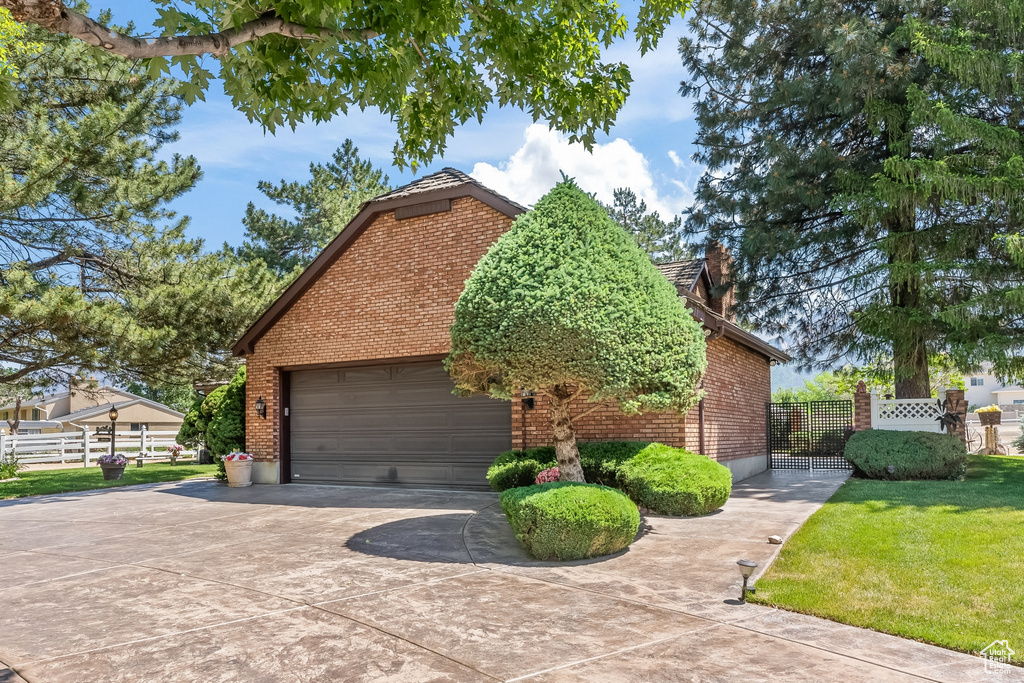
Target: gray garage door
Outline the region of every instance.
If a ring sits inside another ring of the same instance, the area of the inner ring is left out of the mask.
[[[424,364],[360,367],[292,372],[290,390],[291,469],[293,482],[302,483],[487,488],[485,470],[497,454],[511,447],[511,410],[508,402],[483,397],[461,398],[452,395],[453,384],[439,362]]]

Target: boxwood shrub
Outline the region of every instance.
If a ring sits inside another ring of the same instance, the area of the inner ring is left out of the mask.
[[[957,437],[937,432],[875,430],[870,429],[854,433],[847,442],[844,455],[853,465],[857,475],[875,479],[903,480],[922,479],[956,479],[963,475],[966,469],[967,453],[964,443]]]
[[[708,514],[722,506],[728,499],[731,492],[732,477],[728,468],[705,456],[659,444],[652,444],[618,468],[619,487],[637,503],[656,514],[679,516],[683,515],[692,516]]]
[[[639,528],[640,518],[636,504],[619,491],[602,485],[567,482],[555,482],[505,490],[501,496],[501,505],[517,538],[527,552],[537,559],[568,561],[616,553],[628,547],[635,537]]]
[[[557,465],[554,448],[547,446],[520,451],[514,450],[503,453],[491,464],[486,476],[493,490],[500,492],[512,488],[533,485],[538,474],[543,470]],[[580,442],[578,446],[585,479],[589,483],[595,483],[616,487],[618,467],[648,446],[650,442]]]
[[[581,462],[587,482],[618,488],[640,505],[656,514],[673,515],[699,515],[709,513],[725,503],[731,492],[731,474],[727,468],[709,458],[681,449],[650,442],[584,442],[579,444]],[[499,492],[519,487],[531,486],[540,472],[557,464],[552,446],[518,451],[509,451],[499,456],[488,471],[487,477],[492,487]]]

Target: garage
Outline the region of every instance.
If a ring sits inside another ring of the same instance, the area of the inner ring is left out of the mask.
[[[488,466],[499,453],[511,448],[511,412],[509,402],[480,397],[461,398],[452,394],[453,384],[439,361],[434,362],[306,370],[289,373],[289,409],[290,476],[294,483],[488,489],[485,475]]]

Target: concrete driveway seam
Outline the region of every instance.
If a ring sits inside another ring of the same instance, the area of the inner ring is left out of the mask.
[[[515,677],[506,679],[505,683],[511,683],[532,678],[546,674],[599,660],[667,642],[684,637],[702,629],[694,629],[686,632],[669,636],[623,648],[584,659]],[[714,624],[702,628],[707,629],[715,628]]]
[[[308,605],[298,605],[294,607],[271,611],[227,621],[197,627],[189,629],[124,641],[113,644],[63,654],[55,656],[22,662],[20,666],[34,665],[103,651],[163,639],[225,626],[233,625],[280,614],[306,609]]]

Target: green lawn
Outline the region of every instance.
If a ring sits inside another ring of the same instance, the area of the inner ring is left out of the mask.
[[[20,481],[0,483],[0,500],[34,495],[81,491],[137,484],[180,480],[201,477],[210,477],[217,473],[217,465],[192,465],[180,464],[172,467],[169,463],[148,463],[142,468],[138,468],[133,465],[127,466],[122,480],[104,481],[100,467],[28,471],[19,472]]]
[[[758,582],[754,601],[936,644],[952,649],[977,653],[994,640],[1005,638],[1016,652],[1016,663],[1024,660],[1024,458],[971,456],[966,481],[908,482],[849,480],[785,545],[778,559]]]

